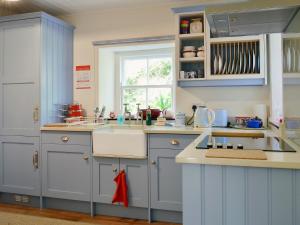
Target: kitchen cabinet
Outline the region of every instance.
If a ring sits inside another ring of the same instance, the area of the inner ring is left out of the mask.
[[[47,123],[60,121],[57,111],[60,104],[72,103],[72,86],[73,28],[72,26],[60,20],[45,13],[30,13],[4,17],[0,17],[0,49],[2,53],[0,57],[0,128],[0,135],[7,135],[40,136],[39,127]]]
[[[175,38],[176,56],[176,70],[178,86],[183,87],[228,86],[258,86],[267,84],[267,64],[266,59],[267,55],[266,44],[266,35],[241,36],[231,37],[212,38],[210,34],[210,27],[207,21],[206,16],[204,11],[181,12],[176,12],[176,32]],[[187,21],[191,22],[196,19],[202,20],[203,33],[193,33],[181,34],[180,26],[183,21]],[[199,57],[183,57],[183,52],[186,47],[191,48],[191,46],[197,50],[200,46],[204,52],[203,56]],[[184,77],[181,75],[183,70],[185,73]]]
[[[29,137],[6,137],[2,136],[0,139],[0,191],[10,193],[16,193],[35,196],[40,196],[40,165],[39,138],[35,137],[27,138]]]
[[[46,197],[85,201],[90,201],[91,177],[91,154],[92,150],[91,143],[91,135],[88,133],[53,132],[45,132],[42,136],[42,190],[42,195]],[[73,144],[72,140],[76,139],[83,140],[90,140],[89,145],[83,142],[83,145],[77,144]],[[61,138],[57,139],[55,138],[60,136]],[[64,141],[64,144],[60,143]]]
[[[156,209],[175,211],[182,211],[182,178],[181,165],[176,163],[175,159],[178,154],[198,136],[196,135],[175,135],[167,134],[163,135],[157,134],[149,134],[149,149],[151,193],[151,208]]]
[[[121,170],[125,170],[128,189],[128,194],[129,206],[136,207],[141,207],[145,208],[148,207],[148,169],[147,160],[137,159],[127,159],[95,157],[93,164],[93,201],[96,202],[103,203],[112,204],[112,199],[116,189],[116,185],[114,179]]]
[[[0,60],[0,117],[1,155],[0,166],[1,170],[1,191],[13,193],[33,195],[40,195],[39,174],[39,169],[37,164],[33,165],[33,160],[38,160],[40,151],[40,126],[48,123],[60,121],[58,109],[61,104],[67,104],[72,102],[73,46],[73,33],[74,27],[60,20],[45,13],[39,12],[0,17]]]

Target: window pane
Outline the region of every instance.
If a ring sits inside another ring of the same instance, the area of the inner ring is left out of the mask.
[[[148,91],[148,105],[150,105],[152,109],[153,108],[157,108],[162,110],[165,109],[172,109],[172,92],[171,88],[149,88]]]
[[[132,114],[137,112],[136,111],[137,107],[136,104],[139,103],[141,104],[140,108],[145,108],[146,106],[146,90],[143,88],[127,88],[123,90],[123,104],[126,103],[128,104],[128,109]],[[122,111],[124,111],[124,106],[122,106]]]
[[[143,59],[125,59],[124,62],[124,70],[123,81],[123,85],[145,85],[147,81],[147,60],[142,58]]]
[[[155,85],[166,84],[171,84],[172,82],[172,58],[168,57],[162,57],[160,58],[149,58],[149,84]]]

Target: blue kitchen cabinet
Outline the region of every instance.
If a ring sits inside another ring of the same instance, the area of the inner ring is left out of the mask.
[[[56,18],[44,13],[29,13],[12,16],[0,17],[0,49],[1,53],[0,58],[0,135],[7,135],[40,136],[39,128],[46,123],[57,122],[61,120],[57,111],[60,104],[67,104],[72,102],[72,79],[73,35],[73,27]]]
[[[73,83],[72,79],[73,71],[73,33],[74,27],[54,17],[42,12],[37,12],[10,16],[0,17],[0,128],[0,132],[2,143],[2,154],[0,164],[1,172],[1,191],[13,193],[39,195],[40,191],[38,168],[32,170],[32,154],[35,152],[40,153],[40,127],[47,123],[56,122],[61,122],[58,109],[61,104],[67,104],[72,102],[73,94]]]
[[[90,191],[91,189],[91,161],[92,159],[91,154],[92,150],[91,143],[91,136],[89,132],[42,132],[42,195],[46,197],[84,201],[90,201],[91,197]]]
[[[174,211],[182,211],[182,170],[181,165],[176,163],[175,160],[176,156],[199,135],[160,134],[150,134],[148,139],[149,143],[150,184],[151,190],[151,208],[156,209]]]
[[[5,137],[1,136],[0,139],[0,191],[10,193],[16,193],[35,196],[40,196],[40,163],[39,138],[35,137],[27,138],[29,137]]]
[[[111,204],[114,193],[116,189],[116,185],[113,180],[118,174],[121,170],[125,170],[128,189],[128,196],[129,206],[133,207],[137,207],[148,208],[148,169],[147,160],[139,159],[127,159],[96,157],[95,156],[93,164],[93,201],[101,203]]]

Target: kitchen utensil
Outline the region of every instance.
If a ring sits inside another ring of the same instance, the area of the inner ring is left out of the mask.
[[[192,58],[196,56],[196,52],[192,51],[185,51],[187,52],[183,52],[183,57],[186,58]]]
[[[195,51],[196,49],[196,47],[194,46],[184,46],[183,49],[183,51]]]
[[[220,47],[220,51],[218,55],[218,74],[221,74],[222,72],[223,59],[222,56],[223,49],[223,45],[221,43]]]
[[[150,109],[151,111],[151,118],[154,119],[158,119],[156,118],[160,115],[161,111],[160,109]],[[146,113],[147,109],[143,109],[141,110],[143,115],[143,119],[146,120]]]
[[[255,71],[256,65],[256,42],[254,42],[254,46],[252,50],[252,64],[253,62],[252,69],[252,73],[253,73],[257,72]]]
[[[202,19],[200,18],[194,18],[196,19],[191,19],[192,22],[190,24],[190,33],[202,33],[203,31],[203,26]]]
[[[246,122],[246,126],[249,128],[261,128],[263,124],[262,120],[256,117],[257,118],[253,118],[249,120]]]
[[[214,119],[213,126],[216,127],[227,127],[228,121],[228,114],[226,109],[214,109],[215,115],[215,121]]]
[[[185,113],[179,112],[177,114],[176,112],[175,119],[175,126],[180,127],[185,126],[185,122],[186,116],[185,118]]]
[[[265,127],[267,127],[268,123],[267,122],[268,115],[267,106],[266,104],[258,104],[254,106],[253,112],[254,116],[259,118],[260,119],[261,119],[263,124],[261,124]]]
[[[215,120],[215,112],[211,109],[208,108],[204,106],[197,106],[197,108],[195,112],[194,121],[194,127],[199,128],[207,127],[211,127],[213,123]]]
[[[228,56],[227,58],[228,52],[227,53],[228,46],[226,45],[224,45],[225,50],[224,51],[224,55],[223,59],[224,57],[224,62],[225,62],[223,67],[222,74],[226,74],[227,70],[227,60]]]
[[[217,71],[218,63],[218,46],[213,47],[215,48],[215,53],[214,57],[213,70],[214,68],[213,73],[216,75],[218,71],[218,69]]]

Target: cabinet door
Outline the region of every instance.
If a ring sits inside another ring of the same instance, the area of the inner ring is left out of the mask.
[[[147,174],[148,169],[147,160],[124,159],[120,159],[120,170],[125,170],[126,174],[127,181],[128,191],[129,206],[140,207],[148,207],[148,172]]]
[[[65,199],[85,201],[89,201],[90,199],[91,172],[90,163],[91,158],[90,153],[91,152],[90,147],[86,146],[74,145],[42,144],[43,176],[43,195],[49,197],[60,198]]]
[[[33,19],[31,20],[24,20],[8,22],[0,24],[0,108],[2,109],[0,112],[0,135],[16,135],[39,136],[39,96],[40,52],[40,19]]]
[[[180,152],[180,150],[160,149],[150,149],[150,159],[151,187],[151,208],[157,209],[178,211],[182,211],[182,174],[181,165],[175,162],[175,158]]]
[[[4,192],[21,194],[37,196],[40,194],[39,163],[39,138],[27,137],[20,137],[16,136],[14,137],[0,137],[0,191]]]
[[[93,166],[93,201],[95,202],[112,204],[112,199],[115,192],[116,186],[114,181],[113,180],[118,173],[119,171],[119,159],[117,158],[103,158],[99,157],[95,158],[94,157]]]

